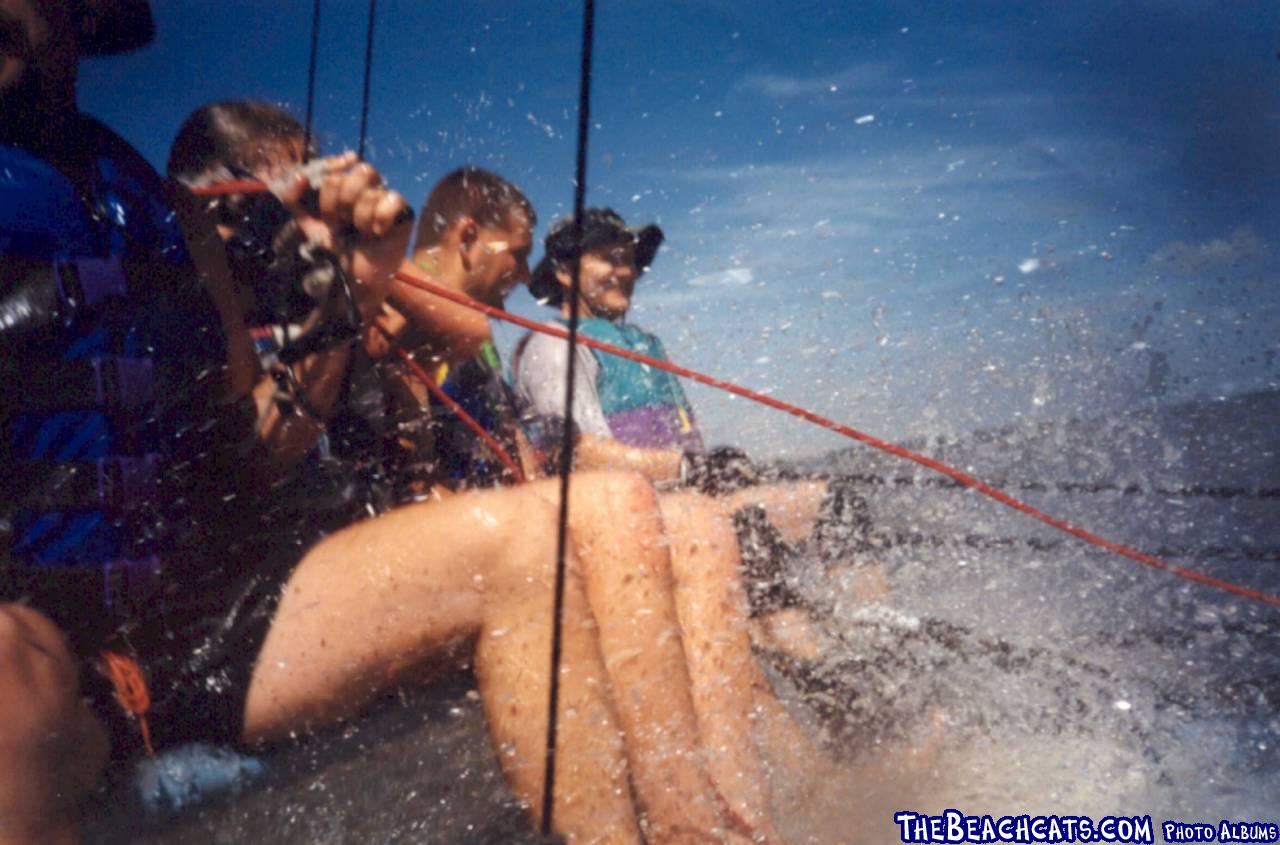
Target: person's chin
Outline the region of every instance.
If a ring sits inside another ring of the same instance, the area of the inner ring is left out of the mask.
[[[23,75],[26,65],[26,61],[16,56],[8,55],[0,55],[0,95],[12,88],[16,88]]]

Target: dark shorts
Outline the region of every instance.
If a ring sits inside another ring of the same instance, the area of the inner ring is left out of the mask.
[[[245,702],[253,668],[269,629],[284,586],[306,549],[290,542],[289,548],[275,548],[281,544],[260,544],[240,550],[244,564],[229,572],[225,560],[212,570],[218,577],[165,580],[130,603],[116,598],[107,606],[101,569],[89,567],[11,571],[0,581],[0,601],[19,601],[47,615],[61,628],[81,666],[82,693],[109,733],[113,761],[125,760],[144,750],[140,723],[120,704],[101,655],[104,649],[132,658],[140,667],[150,701],[146,719],[153,749],[194,741],[228,744],[238,743],[242,734]],[[174,561],[183,572],[191,571],[193,560]]]

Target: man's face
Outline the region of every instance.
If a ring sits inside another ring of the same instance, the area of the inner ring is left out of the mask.
[[[41,2],[37,0],[0,0],[0,102],[20,95],[24,92],[38,92],[44,87],[41,83],[46,78],[74,73],[77,51],[73,20],[67,9],[68,4]]]
[[[629,309],[636,281],[639,275],[635,262],[635,245],[633,241],[624,241],[587,250],[580,260],[580,290],[583,303],[592,316],[616,319],[623,317]],[[569,271],[562,270],[557,273],[558,281],[567,287],[572,283]]]
[[[532,229],[526,216],[513,211],[506,226],[498,227],[478,226],[476,240],[471,250],[472,258],[467,280],[467,292],[473,297],[493,307],[501,307],[506,298],[517,285],[527,282],[529,275],[528,259],[532,248]]]

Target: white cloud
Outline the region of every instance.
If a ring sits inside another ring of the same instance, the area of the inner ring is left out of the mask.
[[[768,73],[747,75],[740,80],[737,86],[737,90],[780,98],[785,98],[814,95],[847,94],[869,89],[881,90],[894,82],[891,65],[885,63],[865,62],[835,73],[817,76],[800,76]]]
[[[1251,226],[1238,227],[1226,238],[1215,238],[1199,244],[1182,241],[1172,241],[1159,248],[1152,256],[1152,262],[1174,271],[1193,275],[1230,269],[1254,264],[1262,260],[1268,252],[1268,244]]]
[[[741,286],[751,284],[754,280],[753,270],[749,267],[736,267],[700,275],[689,280],[687,284],[694,287],[713,286],[722,287]]]

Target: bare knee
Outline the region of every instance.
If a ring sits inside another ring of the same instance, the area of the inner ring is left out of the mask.
[[[674,542],[719,548],[737,557],[737,539],[729,516],[730,512],[723,501],[700,493],[682,492],[664,493],[661,498],[662,515]]]
[[[18,691],[22,687],[28,687],[49,699],[49,704],[63,698],[74,699],[78,689],[76,664],[60,631],[46,616],[21,604],[0,605],[0,673],[4,680],[0,687],[0,694],[6,694],[6,705],[27,709],[32,702]],[[11,712],[6,706],[5,713]]]
[[[632,472],[612,471],[575,476],[575,480],[583,478],[591,485],[593,490],[602,491],[612,499],[640,505],[649,506],[656,502],[656,496],[652,483],[641,474]]]
[[[105,735],[80,699],[76,662],[56,626],[44,615],[21,605],[0,605],[0,711],[5,715],[0,721],[0,816],[28,820],[33,824],[56,817],[84,794],[100,773],[106,757]]]
[[[650,481],[637,473],[619,472],[591,472],[574,474],[572,484],[572,504],[582,515],[601,521],[596,524],[618,530],[651,527],[659,512],[658,497]]]

